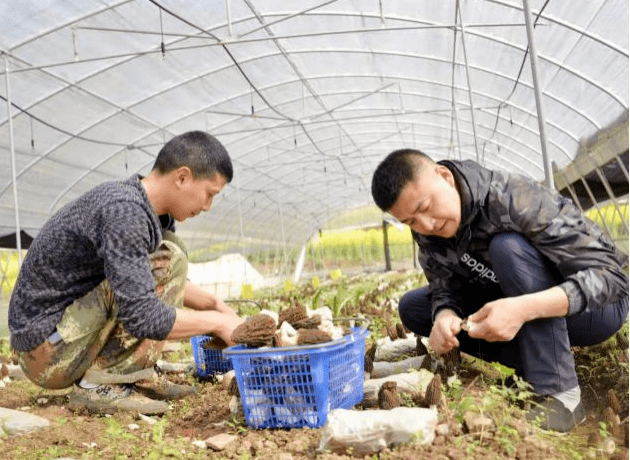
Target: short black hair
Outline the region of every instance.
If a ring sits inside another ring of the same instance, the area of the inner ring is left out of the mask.
[[[233,179],[233,166],[227,150],[215,137],[202,131],[189,131],[173,138],[163,146],[158,154],[152,169],[157,171],[161,174],[166,174],[183,166],[188,167],[191,171],[194,179],[205,179],[212,178],[217,173],[223,176],[228,183]]]
[[[397,201],[403,188],[419,174],[424,168],[425,164],[435,163],[432,159],[421,151],[412,149],[401,149],[392,152],[379,164],[373,175],[371,189],[373,198],[378,207],[386,213]]]

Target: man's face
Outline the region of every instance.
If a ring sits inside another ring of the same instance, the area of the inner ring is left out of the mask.
[[[406,184],[396,202],[389,211],[392,215],[418,233],[425,236],[437,236],[445,238],[453,237],[459,228],[461,221],[461,200],[452,173],[444,166],[429,163],[422,172],[413,180]]]
[[[191,174],[178,178],[176,186],[176,191],[169,213],[177,221],[182,222],[189,218],[197,215],[203,211],[208,211],[211,207],[214,198],[223,188],[226,184],[225,178],[219,174],[215,174],[211,179],[193,179]]]

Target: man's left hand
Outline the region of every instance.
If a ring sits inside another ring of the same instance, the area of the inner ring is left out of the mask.
[[[469,316],[469,320],[473,322],[474,326],[469,332],[469,336],[473,338],[483,339],[490,342],[505,341],[509,341],[514,338],[522,326],[524,322],[520,314],[519,302],[518,298],[504,298],[487,303],[477,312]]]

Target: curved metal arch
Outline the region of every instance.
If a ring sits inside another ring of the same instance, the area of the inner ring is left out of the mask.
[[[601,91],[607,94],[623,107],[625,107],[618,97],[607,91],[605,87],[595,83],[594,81],[567,67],[558,63],[557,61],[547,58],[543,55],[538,56],[541,60],[545,60],[552,64],[557,68],[560,68],[572,74],[590,84],[596,87]],[[467,31],[470,35],[474,35],[488,40],[496,42],[509,47],[513,47],[524,52],[527,49],[503,40],[500,40],[495,37],[489,36],[472,31]],[[129,56],[129,58],[122,61],[118,61],[111,66],[101,69],[85,78],[90,78],[96,75],[104,72],[120,64],[124,63],[139,56]],[[409,18],[404,20],[411,22],[416,22],[424,24],[429,23],[425,21],[411,21]],[[389,52],[381,54],[403,55],[399,53],[394,53]],[[280,54],[285,57],[288,56],[280,49]],[[296,54],[306,51],[294,51],[290,54]],[[485,69],[474,67],[476,69],[493,73]],[[375,52],[372,50],[362,52],[373,53]],[[269,54],[262,56],[265,57],[271,56],[274,54]],[[269,37],[270,40],[277,40],[273,37]],[[221,43],[217,43],[213,45],[221,45]],[[355,53],[359,51],[351,51]],[[241,61],[245,63],[249,61]],[[25,71],[29,69],[21,69]],[[218,26],[213,29],[219,28]],[[549,97],[548,93],[546,96]],[[345,14],[340,15],[345,16]],[[334,51],[339,52],[339,50]]]
[[[131,113],[129,114],[137,117],[139,115]],[[107,102],[115,107],[117,106],[110,103],[112,102],[107,101]],[[81,90],[85,91],[85,89],[81,88]],[[153,98],[156,95],[152,95]],[[130,113],[126,111],[124,111],[127,113]],[[118,106],[119,108],[121,107],[119,106]],[[390,54],[392,53],[387,53]],[[62,145],[64,144],[59,144]],[[516,107],[515,105],[514,107]],[[577,113],[579,113],[578,111]],[[141,117],[140,119],[142,119]]]
[[[134,106],[145,102],[156,96],[172,90],[185,84],[196,80],[204,78],[214,73],[224,70],[230,67],[222,67],[219,69],[213,69],[206,73],[188,79],[184,83],[180,82],[152,95],[137,102],[133,105],[126,109],[115,105],[108,101],[83,88],[76,87],[92,96],[96,97],[108,104],[120,109],[87,126],[82,130],[77,132],[77,134],[83,133],[106,120],[123,112],[135,117],[149,125],[155,125],[147,120],[131,111]],[[70,138],[65,141],[58,144],[54,147],[50,149],[48,153],[44,154],[25,166],[15,177],[20,178],[26,171],[60,147],[74,138]],[[301,80],[297,79],[290,82],[285,82],[265,88],[265,90],[271,89],[286,84],[300,82]],[[203,111],[207,112],[211,106],[208,106],[196,112],[190,113],[174,122],[176,123],[187,117],[199,112]],[[448,85],[437,82],[431,82],[421,79],[407,79],[411,81],[429,83],[446,86]],[[244,93],[222,100],[221,103],[229,102],[238,98],[245,96],[245,92]],[[31,105],[28,109],[59,93],[59,92],[55,92]],[[477,91],[473,91],[473,93],[479,95],[492,99],[499,100],[499,99],[485,93],[481,93]],[[353,78],[361,77],[368,78],[376,78],[373,76],[368,76],[364,75],[354,75]],[[529,113],[520,107],[511,104],[511,106],[526,113]],[[10,181],[0,192],[1,195],[11,183]],[[592,122],[589,118],[583,115],[582,112],[574,111],[577,113]],[[553,126],[568,135],[571,134],[556,126]],[[118,154],[122,149],[109,156],[110,158]],[[145,134],[144,138],[155,133],[155,131],[149,134]],[[499,74],[495,74],[501,76],[509,80],[509,77]],[[572,109],[569,105],[563,104],[568,108]],[[317,77],[320,78],[330,78],[328,77]],[[157,129],[166,129],[157,127]]]
[[[118,0],[120,1],[116,4],[105,6],[95,11],[86,14],[78,18],[46,30],[41,32],[14,46],[7,51],[12,52],[21,47],[27,44],[35,41],[45,36],[71,26],[77,22],[82,21],[116,8],[128,3],[132,3],[136,0]]]
[[[604,39],[588,32],[580,29],[565,21],[560,20],[548,15],[543,14],[539,17],[557,24],[567,29],[577,33],[603,45],[618,53],[628,57],[628,51],[623,49]],[[308,12],[300,15],[303,16],[348,16],[361,18],[370,17],[376,20],[380,20],[382,16],[366,12],[344,12],[327,11],[314,13]],[[397,16],[389,14],[382,17],[387,20],[425,24],[432,24],[431,22],[403,16]],[[522,14],[524,10],[516,5],[497,0],[487,0],[488,2],[499,4],[520,11]],[[239,36],[246,36],[264,27],[258,27]],[[262,16],[266,17],[279,15],[279,13],[270,13]],[[386,25],[382,30],[389,30]],[[285,19],[290,19],[294,16],[290,16]],[[466,33],[474,33],[471,30]],[[450,27],[447,24],[443,27]],[[279,21],[268,25],[273,25]],[[248,21],[253,18],[247,18]]]
[[[584,36],[605,46],[627,57],[629,56],[628,51],[621,48],[612,43],[586,31],[579,29],[575,26],[565,21],[560,20],[553,16],[544,13],[539,16],[548,21],[555,23],[580,35],[580,36]],[[485,0],[491,3],[495,3],[508,8],[515,9],[523,13],[523,9],[517,5],[504,2],[500,0]]]
[[[518,122],[513,122],[517,127],[531,133],[533,135],[538,135],[532,128]],[[380,115],[373,115],[376,116],[386,116],[394,118],[399,115],[402,116],[406,116],[413,115],[413,112],[406,112],[402,113],[391,113]],[[565,155],[568,159],[572,158],[564,148],[554,143],[557,149]],[[287,129],[287,126],[266,126],[264,129],[268,131],[276,129]],[[362,119],[369,118],[369,117],[362,118],[358,116],[356,121],[352,121],[347,118],[342,119],[339,121],[350,122],[358,122]],[[410,124],[417,124],[416,122],[406,121],[398,121],[398,123]],[[528,149],[536,151],[528,145],[516,140],[520,144],[524,145]],[[491,131],[496,131],[492,128],[482,123],[482,126]],[[433,98],[441,101],[446,99],[439,98],[434,96],[425,96],[428,98],[432,97]],[[510,135],[501,131],[497,131],[506,137],[510,137]],[[248,152],[244,152],[243,155],[248,155],[256,149],[254,148]],[[499,116],[503,121],[507,121],[504,116]],[[285,137],[280,141],[286,141],[289,137]],[[316,123],[324,125],[327,122],[318,122]],[[565,134],[569,137],[572,137],[570,132]],[[363,109],[351,109],[354,111],[360,111]],[[467,119],[466,123],[471,123]],[[252,137],[256,133],[252,132]],[[445,113],[449,113],[448,112],[445,108]],[[490,115],[495,116],[491,112]],[[491,139],[486,138],[487,141]],[[272,144],[265,144],[268,146]],[[369,108],[364,110],[370,110]],[[438,116],[435,113],[434,116]],[[561,132],[565,131],[559,130]]]
[[[88,75],[82,79],[76,84],[69,84],[69,87],[75,87],[95,97],[100,97],[87,90],[85,88],[81,88],[77,85],[89,78],[91,78],[108,70],[114,67],[127,62],[136,57],[129,57],[128,59],[112,64],[112,66],[102,69]],[[471,67],[483,72],[487,72],[495,75],[499,75],[511,81],[514,81],[514,79],[498,73],[485,69],[475,66]],[[108,104],[118,108],[120,110],[127,112],[133,105],[126,109],[118,105],[114,104],[110,101],[104,100]],[[263,59],[275,55],[275,53],[256,57],[253,59]],[[573,73],[583,80],[592,84],[592,81],[576,73]],[[179,84],[172,87],[170,89],[183,85],[194,79],[191,79],[184,82],[177,83]],[[348,52],[359,53],[361,52],[366,53],[375,53],[372,51],[357,51],[353,50]],[[209,75],[214,72],[221,71],[218,69],[214,69],[202,75]],[[401,53],[394,53],[388,52],[383,54],[405,56]],[[62,91],[63,91],[64,87],[58,91],[51,93],[48,97],[55,95]],[[159,94],[162,94],[162,90],[161,92],[155,93],[149,97],[142,100],[144,101]],[[43,102],[47,98],[42,98],[44,99],[40,99],[30,106]],[[514,46],[516,47],[516,45],[512,45],[504,41],[499,41],[505,45]],[[53,77],[60,80],[68,84],[68,82],[57,76]],[[558,67],[568,70],[566,69],[568,68],[554,64]],[[136,114],[131,114],[137,117],[141,120],[143,119]],[[281,51],[280,50],[280,54],[286,57],[286,54]],[[299,78],[298,81],[304,82],[304,78]],[[425,56],[421,56],[421,58],[426,59],[431,59]],[[603,87],[596,85],[600,90],[603,90]],[[612,94],[608,93],[611,97],[616,98]],[[305,51],[301,51],[299,52],[293,52],[296,53],[300,53]],[[548,94],[546,94],[547,97],[552,97]],[[416,54],[412,57],[418,57]],[[617,98],[617,102],[621,103]],[[248,61],[242,61],[245,62],[250,62]],[[460,63],[456,65],[461,65]],[[137,104],[141,102],[136,102]],[[148,123],[145,119],[144,121]],[[591,120],[592,124],[594,122]],[[225,67],[220,68],[224,69]],[[163,90],[167,91],[168,89]],[[336,51],[339,52],[339,50]]]
[[[391,138],[400,134],[400,130],[396,130],[398,131],[393,132],[381,139],[372,143],[379,143],[383,142],[383,139]],[[253,196],[256,192],[245,189],[241,189],[241,193],[245,192],[249,193],[243,197],[243,200],[247,200],[251,196]],[[254,219],[259,215],[263,213],[268,209],[271,209],[272,204],[267,208],[262,206],[257,213],[253,215]],[[490,158],[486,160],[492,164],[498,164]],[[447,129],[442,125],[436,125],[437,128],[442,129]],[[277,169],[282,167],[286,167],[286,165],[278,165],[273,169]],[[320,187],[316,189],[318,190],[326,189],[328,187]],[[271,197],[270,199],[270,203],[276,203]],[[512,150],[505,147],[502,147],[508,151]],[[511,161],[503,159],[508,163],[512,163]],[[324,184],[326,184],[326,181],[320,181]],[[474,155],[470,155],[468,156],[474,157]],[[515,164],[515,169],[518,169]],[[541,170],[541,167],[537,168]],[[313,185],[312,181],[310,184]],[[324,203],[325,207],[327,205]],[[271,174],[271,172],[268,173]]]
[[[107,161],[120,153],[123,149],[123,148],[104,158],[103,160],[92,167],[83,174],[57,198],[50,208],[52,210],[57,203],[68,191],[90,173]],[[29,169],[41,159],[47,158],[49,153],[51,153],[65,143],[66,143],[73,139],[71,138],[66,141],[57,145],[46,154],[39,157],[29,164],[16,176],[19,177]],[[135,105],[140,104],[150,99],[156,95],[169,91],[182,85],[181,81],[178,85],[174,85],[139,101]],[[108,118],[118,115],[121,112],[115,112],[80,131],[79,133],[86,131],[97,125]],[[186,83],[194,81],[225,69],[226,68],[221,68],[220,70],[216,69],[200,76],[196,76],[186,81]],[[152,124],[142,117],[128,111],[134,107],[130,106],[131,107],[123,112],[134,116],[150,125]],[[412,81],[435,84],[439,85],[448,86],[448,85],[437,82],[432,82],[421,79],[408,79]],[[221,104],[244,96],[244,93],[221,101]],[[476,91],[474,93],[488,98],[489,99],[498,99],[491,95],[490,95]],[[519,106],[511,105],[514,108],[525,113],[529,113]],[[301,80],[297,79],[289,83],[284,82],[276,86],[300,82],[299,81]],[[374,78],[373,76],[363,75],[355,75],[354,78],[360,77],[369,78]],[[570,133],[562,130],[560,127],[554,126],[562,132],[572,137]],[[154,131],[142,137],[147,137],[154,134],[158,131]],[[207,112],[211,106],[198,110]],[[434,97],[434,99],[446,101],[446,99]],[[319,76],[318,78],[331,78],[326,76]],[[418,94],[405,92],[405,94],[412,94],[415,96]],[[276,85],[264,88],[269,89],[275,87]],[[270,129],[270,127],[263,127],[260,129]],[[520,126],[524,129],[529,129],[523,125]],[[294,99],[289,102],[295,102],[298,99]],[[565,150],[556,145],[561,151]],[[85,92],[92,95],[92,93],[88,91]],[[183,117],[175,121],[179,122]],[[6,187],[0,193],[4,193]],[[11,182],[7,185],[7,187],[10,186]],[[465,104],[460,103],[461,105],[465,106]],[[330,95],[330,93],[326,93],[326,95]],[[191,114],[186,115],[191,117]],[[287,102],[283,102],[285,105]],[[529,115],[533,115],[531,112]]]
[[[570,132],[566,131],[561,127],[554,123],[550,123],[554,128],[563,133],[568,137],[574,139],[578,143],[577,139]],[[292,127],[291,123],[278,126],[267,126],[260,128],[262,130],[286,129]],[[519,106],[515,106],[510,103],[510,106],[516,110],[521,111],[529,116],[535,116],[534,112],[528,111]],[[570,154],[562,147],[554,143],[555,147],[569,159],[571,159]],[[530,128],[520,123],[516,122],[515,124],[521,128],[535,135],[537,134]],[[448,101],[447,99],[434,96],[429,96],[421,95],[421,97],[430,97],[439,101]],[[438,85],[448,86],[449,85],[438,82],[429,82],[425,80],[414,80],[412,81],[421,81]],[[480,94],[489,99],[493,99],[493,96],[482,93],[476,92],[476,94]],[[246,156],[258,148],[258,146],[247,152],[243,152],[243,156]],[[252,136],[260,130],[258,129],[250,132]],[[403,115],[405,114],[396,114],[392,115],[391,113],[385,116],[390,116]],[[317,124],[323,124],[329,121],[318,121]],[[417,97],[418,93],[410,93],[406,92],[405,94],[411,94]],[[282,140],[286,140],[290,144],[289,137],[286,137]],[[502,120],[507,121],[504,116],[499,116]],[[292,103],[298,99],[294,99],[289,102]],[[346,94],[345,92],[343,93],[332,93],[335,94]],[[358,78],[361,76],[353,76],[353,78]],[[509,137],[508,133],[503,135]],[[465,108],[466,104],[461,103]],[[356,111],[361,109],[352,109]],[[348,121],[347,119],[339,121]],[[244,131],[240,130],[238,131],[242,133]]]
[[[534,162],[531,158],[503,145],[498,142],[484,136],[480,136],[481,139],[488,143],[498,145],[525,161],[526,163],[530,163],[538,169],[542,170],[540,165]],[[441,124],[437,124],[422,122],[423,123],[417,122],[414,123],[410,122],[405,122],[405,125],[426,126],[436,129],[448,131],[449,128]],[[534,148],[520,141],[513,139],[513,141],[534,152],[536,152]],[[332,136],[320,138],[322,142],[333,141],[337,138],[334,134]],[[271,173],[273,170],[287,166],[283,164],[282,165],[278,165],[270,171],[267,172]],[[460,130],[462,132],[467,135],[472,135],[470,131]],[[487,129],[489,128],[485,124],[479,125]],[[396,130],[396,133],[400,133],[403,130]],[[365,149],[365,147],[361,145],[360,149]],[[501,133],[506,137],[510,135]],[[386,133],[386,131],[379,131],[379,133],[384,132]],[[370,133],[374,133],[373,129]],[[285,152],[277,154],[279,155]]]

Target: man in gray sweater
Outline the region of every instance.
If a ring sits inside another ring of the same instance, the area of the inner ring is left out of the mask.
[[[35,383],[45,388],[57,389],[75,386],[70,401],[97,410],[136,410],[146,413],[163,413],[168,406],[165,402],[147,398],[179,397],[190,393],[191,388],[177,388],[164,380],[158,385],[153,376],[147,380],[166,340],[182,339],[201,334],[212,334],[229,345],[231,332],[243,320],[219,298],[187,281],[187,258],[184,245],[174,232],[174,221],[180,222],[210,209],[214,198],[233,177],[230,156],[220,142],[204,132],[192,131],[175,137],[160,150],[150,174],[145,177],[135,175],[126,180],[103,183],[60,209],[44,225],[30,247],[21,269],[10,301],[9,320],[12,346],[26,375]]]

